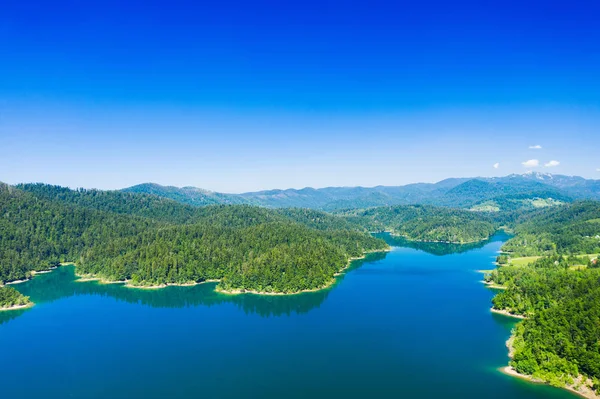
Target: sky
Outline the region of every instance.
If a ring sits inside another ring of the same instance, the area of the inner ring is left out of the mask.
[[[600,179],[600,2],[594,1],[393,1],[151,1],[0,1],[0,182],[42,182],[74,187],[117,189],[144,182],[181,186],[194,186],[222,192],[240,192],[277,188],[396,185],[437,181],[450,177],[499,176],[531,170]]]

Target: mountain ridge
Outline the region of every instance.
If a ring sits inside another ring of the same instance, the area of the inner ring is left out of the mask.
[[[469,208],[496,198],[502,198],[505,205],[507,196],[519,196],[520,200],[558,200],[562,202],[568,202],[578,199],[600,199],[600,180],[588,179],[578,176],[572,176],[535,172],[527,172],[523,174],[514,174],[498,177],[448,178],[435,183],[414,183],[398,186],[388,186],[380,185],[372,187],[354,186],[314,188],[312,187],[264,190],[237,194],[221,193],[190,186],[183,187],[163,186],[153,183],[145,183],[126,188],[120,191],[143,193],[156,195],[192,205],[201,206],[215,204],[246,204],[263,206],[272,208],[299,207],[331,211],[345,209],[414,204],[426,204],[442,206]],[[513,202],[511,206],[520,206]]]

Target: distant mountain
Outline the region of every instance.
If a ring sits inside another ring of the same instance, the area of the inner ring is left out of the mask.
[[[431,199],[435,205],[439,205],[457,207],[471,207],[482,203],[497,200],[494,202],[503,202],[505,206],[502,208],[506,209],[507,200],[518,198],[519,200],[534,199],[550,199],[559,200],[562,202],[570,202],[574,199],[567,191],[551,186],[542,182],[518,175],[515,175],[504,178],[478,178],[469,180],[445,192],[441,197]],[[518,203],[512,203],[511,208],[520,208]]]
[[[579,199],[600,199],[600,180],[590,180],[575,176],[554,175],[535,172],[516,174],[503,177],[483,178],[452,178],[443,180],[437,183],[419,183],[400,186],[350,187],[337,187],[270,190],[237,194],[224,194],[193,187],[179,188],[148,183],[135,186],[122,190],[128,192],[151,194],[171,199],[184,203],[199,206],[214,204],[250,204],[273,208],[298,207],[332,211],[337,210],[413,204],[423,204],[479,210],[506,210],[544,206],[550,206]]]
[[[437,183],[419,183],[402,186],[378,186],[370,188],[360,187],[331,187],[319,189],[307,188],[299,190],[292,189],[263,191],[240,194],[245,199],[259,205],[271,207],[306,207],[330,211],[345,209],[414,204],[424,204],[472,209],[481,209],[476,206],[492,201],[496,210],[508,210],[546,206],[550,206],[579,199],[600,199],[600,181],[568,176],[528,173],[520,175],[512,175],[495,178],[452,178],[443,180]]]
[[[531,172],[520,175],[510,175],[503,179],[522,179],[539,182],[565,191],[570,195],[578,199],[600,199],[600,180],[588,179],[577,176],[569,176],[535,172]]]
[[[190,186],[180,188],[172,186],[164,186],[153,183],[144,183],[120,190],[124,192],[149,194],[174,200],[189,205],[201,206],[217,204],[245,204],[249,202],[237,195],[233,195],[214,192]]]
[[[371,188],[359,187],[330,187],[319,189],[312,188],[262,191],[240,194],[246,200],[254,202],[264,206],[275,207],[304,207],[328,210],[351,208],[358,208],[404,204],[420,200],[426,193],[430,192],[429,185],[412,185],[400,187],[390,187],[380,186]]]
[[[261,191],[239,194],[245,199],[259,205],[273,207],[305,207],[325,210],[329,211],[341,209],[362,208],[411,204],[427,202],[442,195],[448,190],[470,179],[447,179],[437,183],[418,183],[401,186],[352,187],[329,187],[318,189],[311,188]]]

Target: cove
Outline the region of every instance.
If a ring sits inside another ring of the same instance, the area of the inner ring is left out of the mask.
[[[506,236],[500,233],[488,241],[467,246],[428,243],[424,245],[382,235],[394,249],[387,253],[375,253],[353,263],[332,288],[290,296],[225,295],[214,292],[215,283],[150,290],[130,289],[118,284],[76,281],[73,267],[63,267],[14,287],[32,299],[37,305],[30,309],[0,313],[0,341],[2,345],[0,368],[0,397],[8,399],[35,398],[282,398],[380,397],[401,398],[474,398],[559,399],[576,398],[570,392],[513,378],[497,371],[508,362],[505,344],[515,320],[489,312],[494,292],[480,283],[482,276],[477,270],[490,268]]]

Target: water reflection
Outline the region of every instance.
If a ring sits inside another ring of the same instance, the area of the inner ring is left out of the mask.
[[[505,241],[509,238],[508,233],[500,232],[486,240],[474,243],[464,244],[443,243],[435,242],[426,242],[412,241],[400,236],[393,236],[388,233],[379,233],[373,235],[384,240],[391,246],[411,248],[423,251],[436,256],[442,256],[466,252],[481,248],[492,242]]]
[[[39,275],[27,282],[13,286],[25,295],[30,296],[33,302],[37,304],[52,302],[62,298],[80,295],[94,295],[111,297],[121,301],[154,307],[167,308],[181,308],[195,306],[210,306],[228,303],[233,304],[248,314],[257,314],[263,317],[302,314],[319,307],[325,300],[335,285],[323,290],[293,295],[270,296],[249,294],[241,295],[226,295],[215,292],[216,282],[187,287],[171,287],[150,290],[126,288],[121,284],[101,284],[95,281],[79,282],[75,275],[75,266],[64,266],[50,273]],[[383,239],[391,246],[412,248],[439,256],[465,252],[482,247],[492,242],[506,240],[508,236],[504,233],[497,234],[488,240],[472,244],[457,244],[431,243],[410,241],[400,237],[394,237],[387,233],[374,234]],[[363,259],[354,261],[348,270],[359,268],[366,262],[382,261],[386,256],[386,252],[370,253]],[[18,317],[29,309],[14,311],[0,312],[0,324]],[[337,284],[344,278],[343,274],[337,277]]]
[[[19,309],[21,310],[1,311],[0,312],[0,325],[18,317],[28,310],[29,309]]]
[[[133,289],[125,287],[121,284],[101,284],[95,281],[79,282],[75,276],[75,266],[63,266],[51,273],[41,274],[29,281],[15,286],[19,291],[28,296],[37,304],[52,302],[62,298],[80,295],[91,295],[108,296],[121,301],[160,308],[182,308],[192,306],[211,306],[229,303],[233,304],[248,314],[257,314],[264,317],[306,313],[321,306],[335,285],[323,290],[295,295],[228,295],[217,293],[214,289],[217,283],[209,283],[188,287],[169,287],[155,290]],[[496,234],[488,240],[470,244],[452,244],[410,241],[401,237],[395,237],[387,233],[379,233],[374,236],[384,239],[390,246],[414,248],[438,256],[460,253],[483,247],[491,242],[506,240],[508,236],[504,233]],[[382,261],[386,256],[386,252],[369,253],[365,258],[353,262],[348,270],[359,268],[366,262]],[[14,311],[0,312],[0,324],[18,317],[29,309]],[[343,274],[337,277],[337,284],[344,278]]]
[[[27,282],[14,286],[23,294],[29,296],[34,303],[39,304],[51,302],[67,297],[81,295],[89,295],[108,296],[121,301],[154,307],[167,308],[181,308],[195,306],[210,306],[228,303],[232,303],[248,314],[257,314],[264,317],[307,313],[311,310],[320,306],[325,300],[335,285],[323,290],[293,295],[275,295],[271,296],[250,294],[238,295],[232,295],[220,294],[214,290],[216,283],[207,283],[199,285],[186,287],[168,287],[160,289],[132,289],[119,284],[102,284],[95,281],[79,282],[75,275],[75,266],[63,266],[50,273],[39,275]],[[385,258],[386,253],[371,253],[364,259],[353,261],[349,270],[360,267],[364,262],[376,261]],[[0,324],[19,316],[28,309],[18,311],[0,312]],[[337,277],[337,283],[344,278],[343,274]]]

